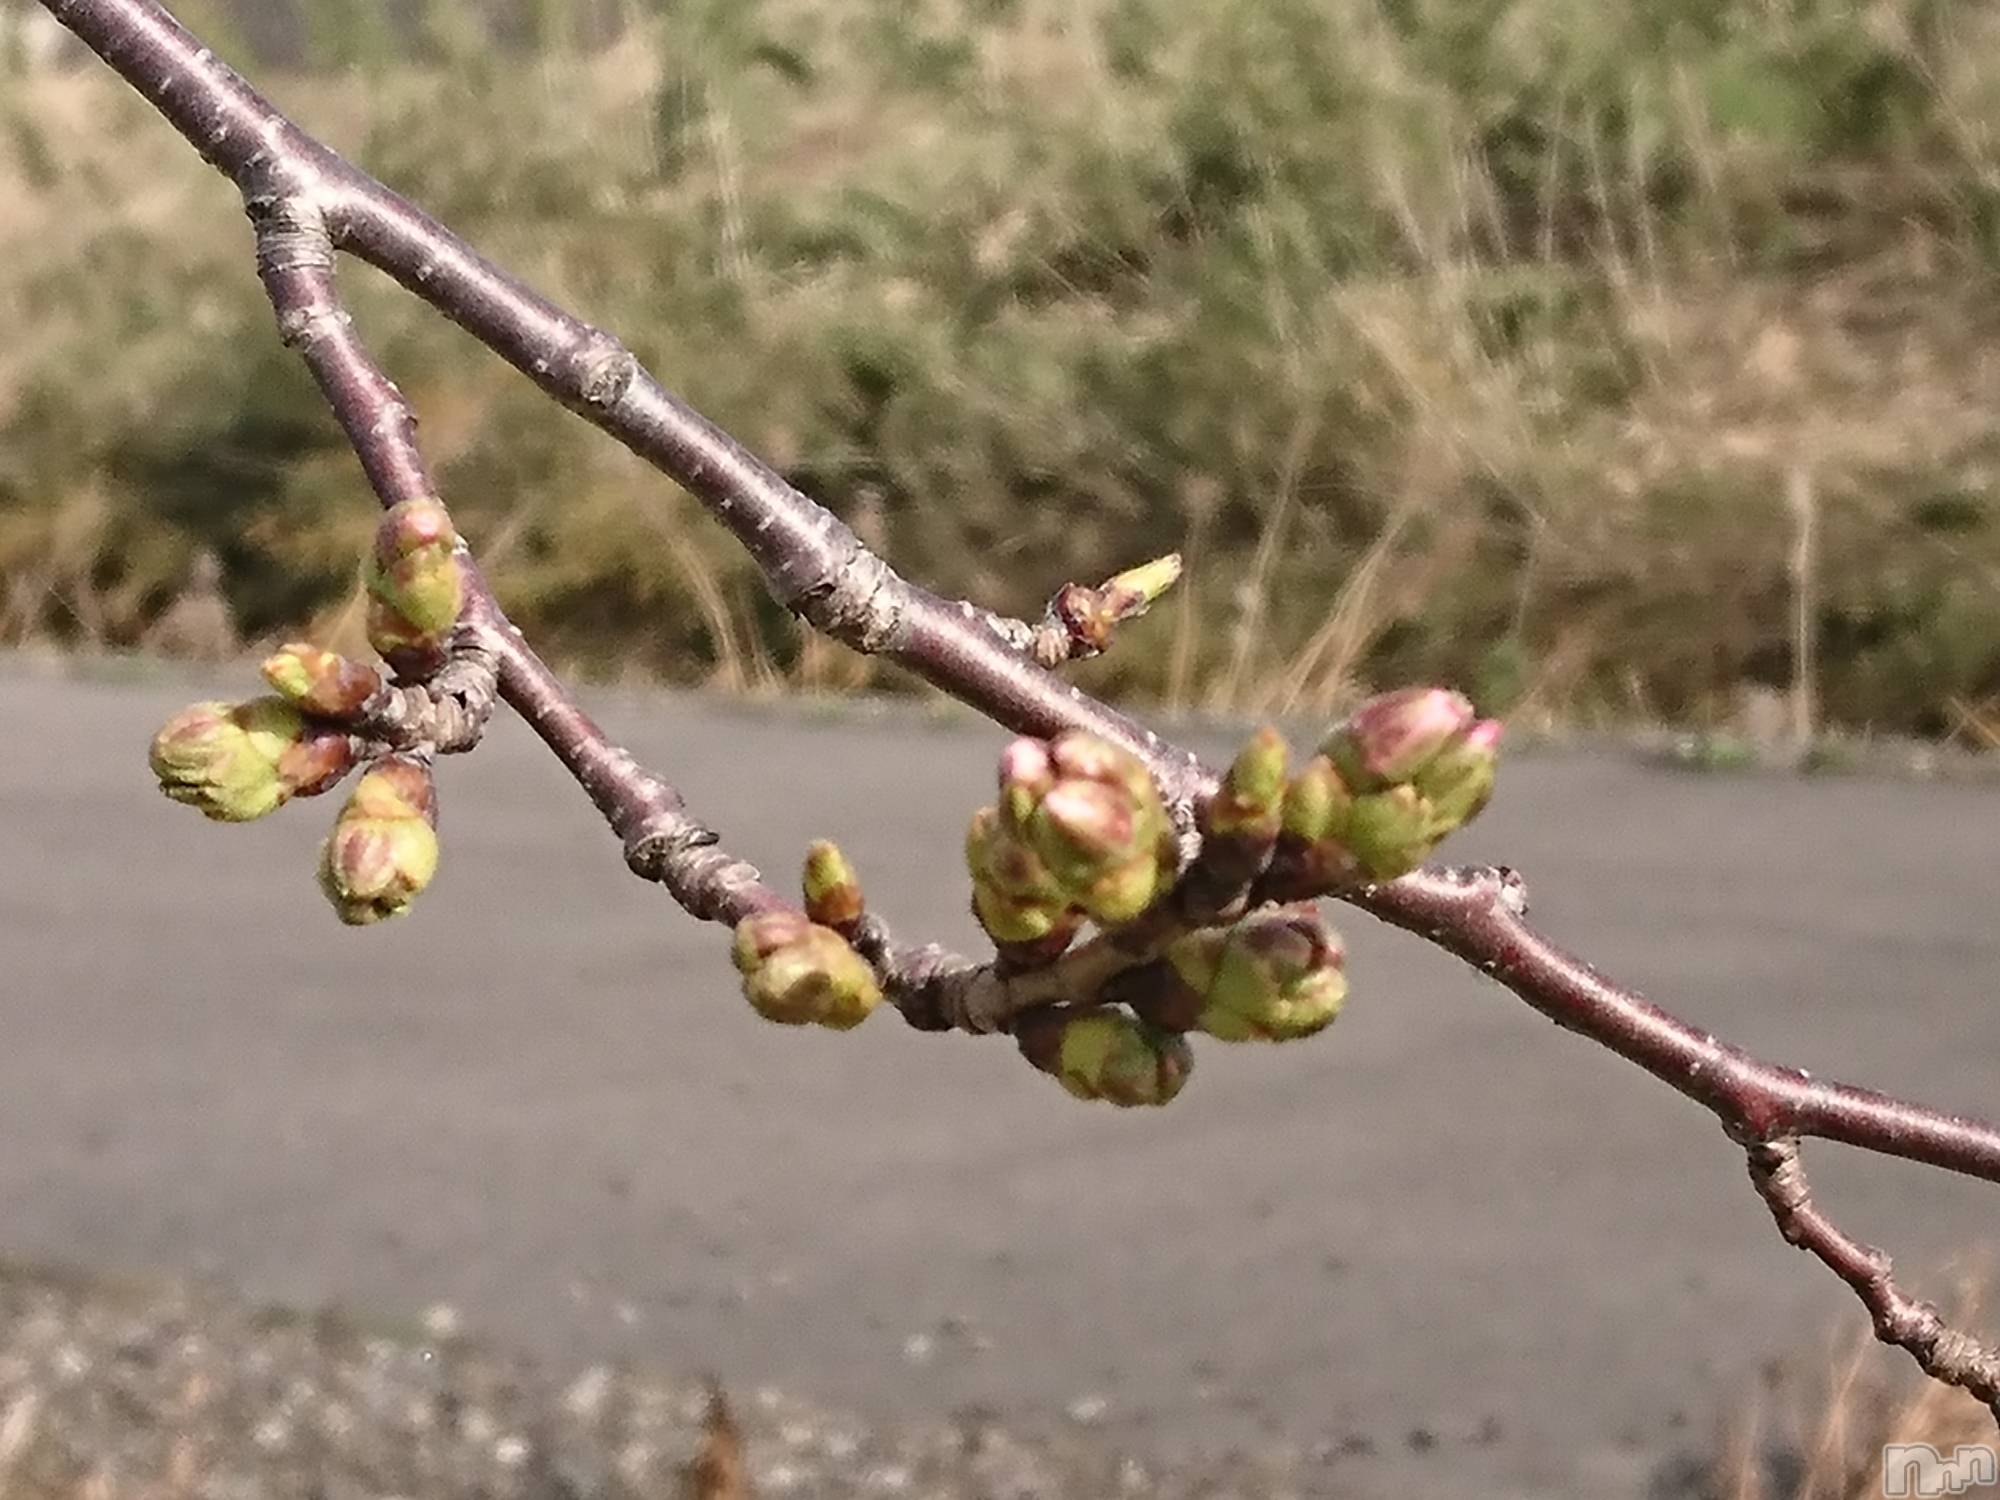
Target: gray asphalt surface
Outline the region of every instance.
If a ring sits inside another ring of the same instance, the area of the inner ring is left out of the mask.
[[[308,804],[246,829],[212,827],[151,791],[142,750],[157,721],[194,695],[249,691],[249,669],[204,683],[64,681],[0,661],[0,1254],[225,1278],[259,1296],[403,1318],[451,1302],[475,1330],[560,1360],[636,1358],[894,1419],[983,1406],[1019,1423],[1097,1421],[1110,1441],[1157,1453],[1248,1443],[1327,1444],[1330,1487],[1411,1495],[1634,1494],[1752,1386],[1761,1365],[1860,1326],[1847,1294],[1775,1236],[1734,1152],[1695,1108],[1417,942],[1347,915],[1356,993],[1332,1034],[1289,1049],[1204,1049],[1190,1090],[1165,1113],[1077,1106],[998,1041],[919,1036],[885,1015],[849,1037],[763,1027],[734,994],[724,941],[630,878],[581,796],[516,722],[444,773],[444,871],[410,920],[357,934],[335,925],[309,874],[331,804]],[[2000,797],[1990,787],[1670,774],[1602,755],[1525,757],[1461,852],[1522,867],[1547,929],[1672,1007],[1757,1051],[1959,1109],[2000,1113]],[[839,838],[900,930],[972,942],[954,857],[965,815],[986,796],[998,731],[906,713],[858,720],[606,695],[600,716],[750,857],[781,871],[815,834]],[[1819,1152],[1822,1197],[1946,1294],[1951,1260],[2000,1232],[2000,1197],[1929,1170],[1844,1160]]]

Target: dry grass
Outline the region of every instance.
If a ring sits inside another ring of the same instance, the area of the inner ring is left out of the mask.
[[[622,36],[524,58],[484,44],[474,10],[431,0],[431,61],[370,66],[272,82],[304,120],[562,298],[619,329],[674,383],[929,582],[1028,612],[1056,585],[1175,547],[1197,558],[1198,607],[1160,613],[1090,679],[1108,690],[1237,708],[1329,709],[1384,681],[1435,676],[1539,715],[1724,720],[1745,683],[1789,686],[1799,640],[1818,640],[1818,706],[1832,724],[1952,732],[1952,704],[2000,693],[2000,542],[1992,224],[2000,221],[2000,12],[1914,0],[1613,9],[1529,0],[1478,10],[1276,0],[812,6],[797,0],[626,7]],[[38,69],[5,80],[0,128],[0,576],[10,583],[1,638],[129,644],[206,546],[223,555],[232,599],[253,635],[342,606],[362,497],[303,380],[268,340],[231,201],[138,106],[93,72]],[[805,645],[708,520],[372,278],[353,278],[362,319],[422,412],[446,487],[522,621],[559,659],[754,692],[868,681],[868,669]],[[1812,631],[1801,631],[1786,486],[1802,475],[1818,500]],[[88,587],[48,566],[93,503],[103,522]]]

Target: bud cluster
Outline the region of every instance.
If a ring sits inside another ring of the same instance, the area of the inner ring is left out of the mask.
[[[371,716],[381,711],[385,679],[375,667],[314,645],[290,642],[263,661],[260,670],[275,694],[241,703],[197,703],[168,720],[152,741],[150,763],[165,795],[221,821],[245,821],[264,816],[292,799],[327,791],[381,746],[370,739]],[[438,859],[435,788],[427,754],[386,754],[369,764],[321,850],[318,881],[343,921],[360,926],[400,914],[434,877]],[[370,643],[405,677],[424,677],[441,666],[465,597],[466,579],[457,537],[441,501],[409,501],[387,510],[376,532],[368,570]]]
[[[1085,917],[1105,925],[1127,921],[1141,913],[1171,886],[1176,868],[1176,848],[1163,803],[1148,770],[1135,756],[1095,736],[1073,731],[1049,743],[1023,738],[1010,745],[1000,760],[1000,805],[976,813],[967,837],[966,858],[973,882],[975,914],[997,943],[1064,945]]]
[[[1408,688],[1369,699],[1332,733],[1287,789],[1282,812],[1283,832],[1301,852],[1307,872],[1324,889],[1355,882],[1392,879],[1418,867],[1443,838],[1482,811],[1493,790],[1501,725],[1495,720],[1479,720],[1464,696],[1439,688]]]

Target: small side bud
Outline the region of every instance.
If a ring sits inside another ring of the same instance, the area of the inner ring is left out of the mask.
[[[402,502],[385,512],[377,530],[368,588],[421,636],[436,639],[448,632],[456,621],[464,603],[464,575],[456,550],[458,538],[443,504],[433,498]]]
[[[1136,617],[1173,587],[1182,576],[1183,564],[1180,554],[1171,553],[1115,574],[1100,587],[1108,608],[1116,610],[1120,619]]]
[[[1282,831],[1286,835],[1309,844],[1338,837],[1343,830],[1353,798],[1331,761],[1322,755],[1312,758],[1287,788],[1281,812]]]
[[[1035,1067],[1056,1077],[1068,1093],[1082,1100],[1101,1100],[1123,1107],[1164,1105],[1177,1096],[1192,1070],[1193,1058],[1184,1038],[1155,1028],[1114,1007],[1034,1012],[1016,1022],[1015,1033],[1021,1052]]]
[[[336,720],[352,720],[374,697],[382,687],[380,675],[371,666],[309,644],[289,642],[261,663],[262,674],[274,690],[305,713]]]
[[[1227,929],[1200,931],[1179,940],[1169,949],[1168,960],[1180,982],[1200,1000],[1193,1027],[1226,1041],[1295,1039],[1312,1035],[1333,1023],[1347,994],[1343,945],[1310,904],[1263,908],[1244,917]]]
[[[322,790],[351,766],[352,746],[345,735],[330,735],[320,726],[310,726],[297,709],[280,697],[263,697],[239,704],[209,702],[192,705],[161,726],[150,747],[149,761],[164,794],[219,821],[250,821],[276,810],[294,796]]]
[[[827,841],[817,841],[810,846],[804,862],[802,884],[806,913],[812,922],[843,932],[858,923],[864,912],[864,900],[854,868],[837,845]]]
[[[435,784],[428,764],[410,756],[390,755],[375,761],[358,781],[321,850],[319,884],[342,922],[355,926],[372,924],[402,914],[434,878],[438,863]]]
[[[1093,656],[1107,647],[1118,624],[1140,616],[1179,579],[1183,567],[1178,554],[1170,554],[1119,573],[1095,588],[1074,584],[1065,585],[1052,601],[1051,612],[1070,636],[1072,655]]]
[[[810,921],[803,913],[781,910],[752,915],[736,926],[731,958],[742,977],[743,991],[757,1013],[769,1021],[790,1025],[814,1024],[847,1031],[867,1019],[883,998],[873,971],[838,932]]]
[[[1205,830],[1213,835],[1269,841],[1277,837],[1287,790],[1288,748],[1282,736],[1272,727],[1261,728],[1236,756],[1204,815]]]

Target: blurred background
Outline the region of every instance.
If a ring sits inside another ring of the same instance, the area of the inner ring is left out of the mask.
[[[662,377],[927,583],[1031,614],[1053,587],[1177,547],[1192,561],[1189,585],[1092,676],[1098,688],[1194,708],[1321,712],[1372,686],[1423,677],[1463,685],[1492,710],[1568,723],[1733,724],[1784,694],[1787,723],[1990,742],[2000,681],[1993,266],[2000,251],[2000,12],[1960,0],[1672,0],[1621,8],[1574,0],[903,0],[188,0],[178,9],[312,128],[558,299],[619,332]],[[0,642],[111,648],[190,643],[174,601],[216,586],[243,636],[352,624],[367,497],[319,400],[271,335],[232,195],[106,73],[52,42],[37,8],[8,0],[0,162]],[[572,669],[750,692],[904,684],[804,637],[697,508],[394,288],[357,268],[351,292],[379,353],[416,402],[447,493],[521,624]]]

